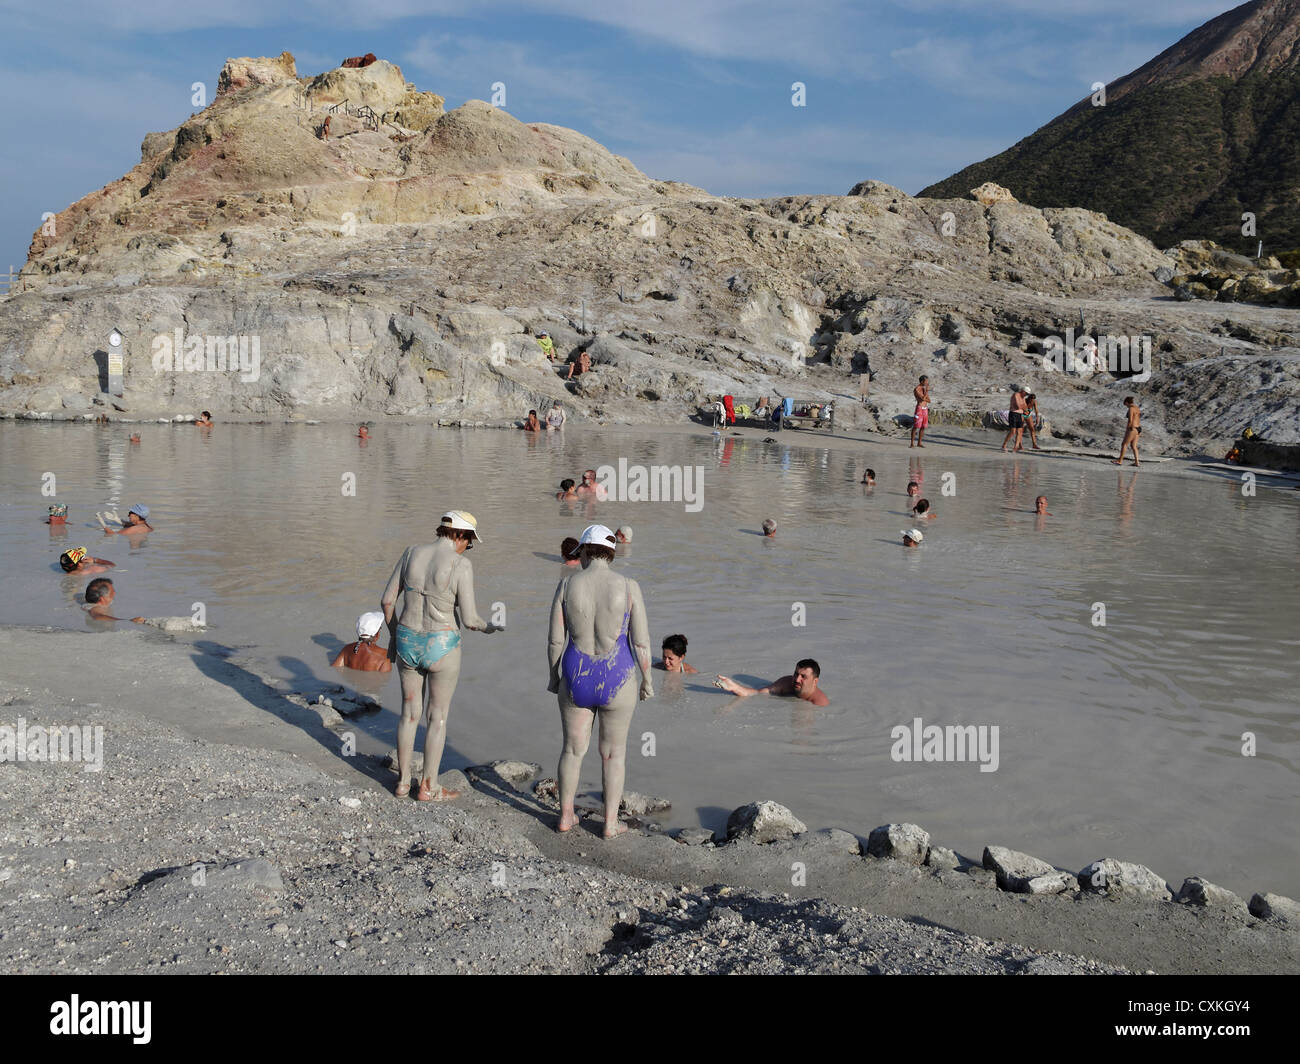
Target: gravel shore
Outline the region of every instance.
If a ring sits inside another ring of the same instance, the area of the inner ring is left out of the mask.
[[[392,774],[376,756],[338,754],[338,720],[254,685],[236,665],[155,632],[122,631],[104,635],[0,628],[0,651],[12,666],[0,682],[0,726],[103,725],[103,770],[76,763],[0,762],[0,927],[0,952],[6,972],[510,973],[1061,973],[1294,971],[1300,964],[1300,936],[1287,925],[1217,909],[1078,894],[1072,899],[1013,894],[996,889],[993,873],[964,860],[947,870],[864,856],[858,835],[824,828],[778,842],[679,840],[639,830],[605,844],[590,823],[568,837],[555,836],[546,804],[492,770],[471,771],[474,786],[455,804],[421,804],[391,796]],[[90,646],[112,642],[104,670],[68,669]],[[807,882],[791,886],[796,863]]]

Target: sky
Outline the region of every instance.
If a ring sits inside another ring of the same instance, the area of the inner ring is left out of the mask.
[[[495,82],[505,83],[505,109],[521,121],[566,125],[594,138],[653,177],[683,181],[720,195],[844,194],[860,180],[878,179],[912,193],[1019,140],[1089,94],[1094,81],[1110,82],[1141,65],[1202,23],[1235,5],[1221,0],[804,0],[749,2],[738,0],[477,0],[473,4],[434,0],[226,0],[219,4],[166,0],[0,0],[0,272],[21,266],[43,212],[60,210],[132,169],[145,133],[175,128],[195,112],[193,83],[202,82],[209,103],[226,57],[294,54],[299,76],[334,68],[346,57],[371,52],[400,66],[409,82],[445,97],[449,110],[470,99],[491,99]],[[795,82],[803,84],[805,106],[794,106]]]

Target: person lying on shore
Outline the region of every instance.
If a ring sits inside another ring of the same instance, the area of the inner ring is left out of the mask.
[[[361,671],[390,672],[392,667],[387,648],[377,645],[377,638],[384,625],[384,613],[377,611],[370,611],[359,616],[356,627],[357,641],[344,647],[331,663],[331,667],[343,667]]]
[[[1046,495],[1036,496],[1034,514],[1042,516],[1051,516],[1051,513],[1047,510],[1048,502]]]
[[[111,579],[101,577],[89,582],[85,592],[85,599],[90,607],[87,612],[89,617],[101,621],[119,621],[124,619],[113,616],[108,610],[115,598],[115,589]],[[133,623],[144,623],[145,617],[134,617],[129,620]]]
[[[148,522],[149,508],[142,504],[136,504],[131,507],[125,520],[121,521],[115,512],[107,512],[97,515],[100,519],[105,534],[116,534],[131,535],[147,533],[155,530]],[[118,529],[109,528],[107,524],[108,519],[120,521],[124,527]]]
[[[715,686],[741,697],[747,697],[759,694],[767,694],[779,696],[792,696],[816,706],[826,706],[831,699],[819,688],[820,666],[814,659],[802,659],[796,665],[792,674],[782,677],[773,683],[759,688],[751,688],[731,678],[719,675],[715,681]]]
[[[685,661],[688,643],[687,638],[681,634],[674,634],[665,638],[662,643],[662,660],[653,666],[668,672],[693,674],[699,671]]]
[[[85,546],[72,548],[62,553],[59,559],[59,564],[65,573],[102,573],[116,564],[108,560],[97,558],[89,555]]]

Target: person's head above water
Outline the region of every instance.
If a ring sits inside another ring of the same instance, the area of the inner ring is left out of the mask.
[[[919,495],[920,489],[920,485],[915,481],[910,481],[907,487],[907,496],[914,496]]]
[[[473,514],[467,511],[455,510],[444,513],[437,531],[438,538],[447,538],[465,543],[465,549],[469,549],[476,543],[482,543],[482,538],[477,529],[477,521]]]
[[[818,687],[820,675],[820,665],[813,659],[802,659],[796,664],[793,674],[793,683],[795,694],[801,696],[806,692],[814,690]]]
[[[580,556],[584,559],[599,559],[612,562],[617,544],[616,536],[608,527],[601,525],[593,525],[587,527],[582,533],[579,541],[580,545]]]
[[[864,473],[862,483],[874,483],[876,475],[874,469],[867,468]]]
[[[777,526],[776,522],[773,519],[769,518],[763,521],[761,526],[765,537],[774,537]]]
[[[903,545],[909,547],[915,547],[920,545],[924,538],[923,533],[919,530],[914,528],[907,530],[903,530],[901,534],[903,538]]]
[[[1035,512],[1040,513],[1046,513],[1048,502],[1046,495],[1038,495],[1035,500]]]
[[[131,507],[128,513],[128,524],[143,523],[147,523],[150,511],[148,507],[142,504],[137,503]],[[138,520],[132,520],[133,517]]]
[[[616,530],[616,538],[619,543],[630,543],[632,539],[633,533],[631,526],[623,525]]]
[[[571,478],[566,478],[560,482],[560,489],[566,493],[575,489],[575,481]]]
[[[115,592],[112,580],[101,577],[93,580],[88,584],[85,593],[85,601],[90,604],[107,604],[111,602]]]
[[[923,515],[929,511],[930,507],[930,502],[926,499],[919,499],[914,508],[914,513],[918,515]]]
[[[688,640],[683,634],[674,634],[665,637],[662,643],[662,656],[665,668],[669,671],[676,671],[680,666],[687,653]]]
[[[59,563],[62,569],[66,572],[71,572],[75,571],[87,556],[89,551],[84,547],[74,547],[60,554]]]
[[[382,629],[384,622],[384,613],[377,611],[370,611],[360,615],[357,621],[356,628],[357,637],[359,641],[374,640]]]
[[[572,562],[577,560],[577,554],[580,544],[578,539],[573,537],[567,537],[562,540],[560,551],[561,554],[566,563]]]

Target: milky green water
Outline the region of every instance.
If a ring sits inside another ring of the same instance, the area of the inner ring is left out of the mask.
[[[1264,488],[1246,498],[1238,481],[1170,466],[1119,471],[1100,461],[1001,456],[989,441],[909,455],[905,446],[865,441],[828,449],[813,435],[788,432],[769,445],[755,431],[724,442],[707,434],[568,429],[561,437],[382,425],[364,448],[346,426],[148,426],[133,447],[125,427],[0,424],[0,561],[6,572],[0,622],[85,627],[79,597],[87,580],[58,572],[57,553],[78,542],[117,562],[118,615],[186,615],[201,601],[214,628],[205,636],[293,690],[353,679],[327,667],[363,610],[374,609],[394,562],[408,543],[427,540],[442,510],[459,506],[478,514],[486,542],[472,552],[481,614],[502,603],[508,631],[488,637],[468,632],[444,768],[505,756],[540,761],[552,775],[561,740],[555,697],[546,693],[546,617],[560,571],[558,542],[593,521],[635,528],[630,553],[615,566],[642,583],[655,645],[668,633],[685,632],[699,677],[655,675],[656,698],[637,708],[628,771],[629,788],[674,799],[670,823],[721,827],[731,807],[769,797],[789,806],[812,827],[837,825],[861,834],[886,821],[917,821],[939,842],[978,858],[984,844],[1006,844],[1074,869],[1105,855],[1143,862],[1176,884],[1195,873],[1238,891],[1300,892],[1300,729],[1297,725],[1300,493]],[[681,502],[558,503],[552,495],[561,477],[617,461],[703,467],[703,508],[689,513]],[[918,717],[926,724],[999,727],[998,771],[981,773],[976,763],[894,762],[891,730]],[[709,686],[715,672],[770,682],[806,656],[818,659],[831,706],[814,710],[785,698],[732,699]],[[138,545],[99,533],[94,510],[147,502],[157,531]],[[899,530],[912,526],[902,489],[915,471],[938,512],[919,551],[899,546]],[[378,680],[385,713],[360,722],[369,750],[393,745],[398,683]],[[71,506],[67,536],[50,535],[42,473],[57,475],[57,498]],[[583,785],[599,786],[599,757],[591,751]],[[1048,495],[1052,518],[1030,515],[1035,494]],[[856,483],[868,462],[879,474],[874,493]],[[780,524],[775,541],[755,534],[769,515]],[[1244,732],[1255,735],[1256,756],[1242,756]],[[357,476],[356,496],[342,494],[345,472]],[[1094,627],[1095,603],[1105,604],[1106,627]],[[643,734],[652,733],[655,756],[642,756]],[[956,495],[941,495],[946,472]]]

